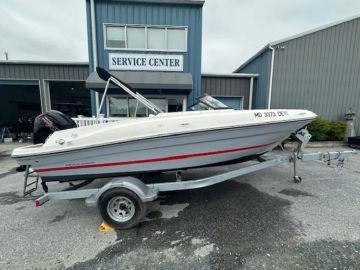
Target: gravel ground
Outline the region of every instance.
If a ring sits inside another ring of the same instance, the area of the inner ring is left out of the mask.
[[[284,164],[200,190],[162,193],[158,200],[149,204],[147,218],[136,228],[124,231],[98,232],[97,227],[102,221],[96,209],[86,207],[82,200],[50,202],[39,208],[33,206],[32,198],[21,199],[22,174],[15,171],[16,164],[8,157],[8,152],[0,150],[0,227],[4,228],[0,232],[0,269],[207,269],[360,269],[360,155],[354,155],[345,162],[344,168],[340,170],[335,163],[328,166],[320,162],[307,162],[300,165],[299,174],[304,178],[301,184],[293,184],[290,166]],[[201,177],[233,169],[236,165],[185,171],[184,178]],[[51,184],[50,190],[60,190],[65,185]],[[167,173],[161,177],[171,177]],[[98,182],[92,185],[102,185]]]

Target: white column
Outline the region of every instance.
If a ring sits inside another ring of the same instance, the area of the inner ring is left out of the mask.
[[[249,102],[248,109],[250,110],[252,109],[253,93],[253,89],[254,77],[251,77],[250,82],[249,97]]]
[[[41,107],[42,113],[46,112],[50,110],[51,110],[51,104],[49,86],[49,81],[42,79],[40,79],[39,82],[39,89],[40,93]]]
[[[268,99],[268,109],[271,109],[272,87],[273,81],[273,77],[274,63],[275,49],[271,46],[269,46],[269,48],[271,51],[271,59],[270,76],[269,82]]]
[[[90,0],[90,20],[91,24],[92,44],[92,51],[94,72],[98,64],[97,57],[97,53],[96,26],[96,22],[95,5],[94,0]],[[99,100],[99,93],[97,92],[95,92],[95,100],[96,114],[98,114]]]
[[[183,99],[182,109],[183,111],[187,111],[187,97],[186,95]]]

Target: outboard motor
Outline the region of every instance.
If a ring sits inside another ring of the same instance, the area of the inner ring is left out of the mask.
[[[48,136],[54,132],[60,130],[68,129],[77,127],[76,123],[68,116],[59,111],[51,110],[47,112],[37,116],[35,119],[34,123],[33,138],[34,144],[44,143]]]

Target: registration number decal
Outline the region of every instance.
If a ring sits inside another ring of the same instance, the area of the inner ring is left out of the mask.
[[[275,111],[277,112],[272,111],[270,112],[267,111],[263,112],[258,112],[254,113],[255,118],[261,118],[265,117],[263,118],[279,117],[283,117],[288,116],[288,112],[286,111]]]

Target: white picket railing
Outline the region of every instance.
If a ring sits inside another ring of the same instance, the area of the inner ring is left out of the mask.
[[[78,117],[76,118],[72,118],[76,123],[78,127],[88,126],[92,126],[92,125],[105,123],[122,121],[123,120],[128,118],[115,117],[111,117],[107,118],[103,117],[99,117],[97,120],[95,117]]]

